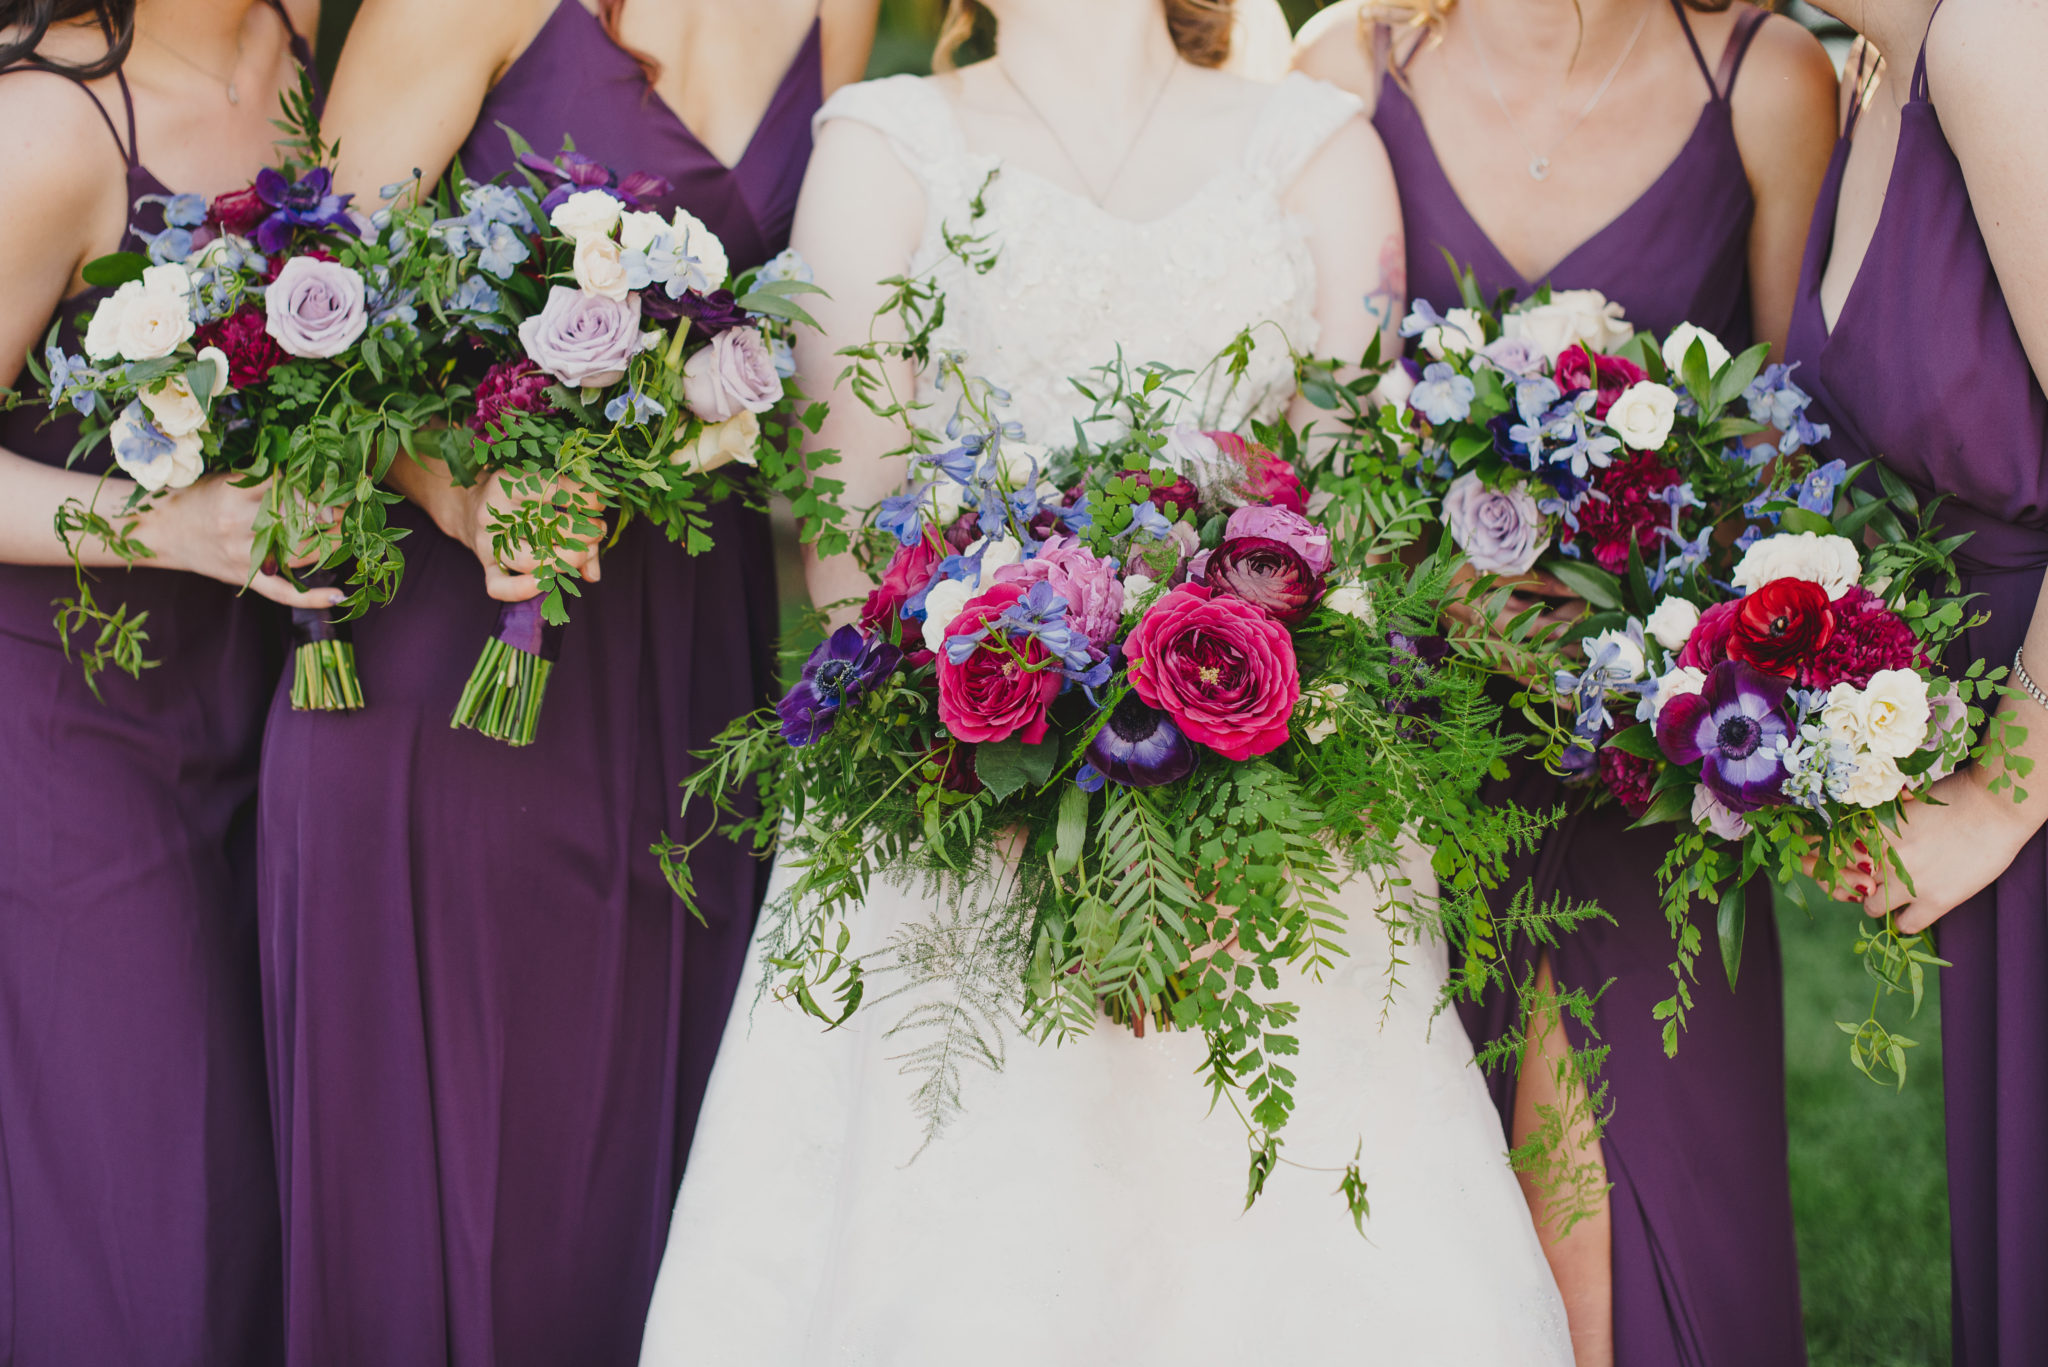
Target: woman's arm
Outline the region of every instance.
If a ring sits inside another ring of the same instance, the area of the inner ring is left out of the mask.
[[[828,97],[841,87],[864,79],[872,52],[881,0],[824,0],[820,11],[823,81],[824,94]]]
[[[800,329],[796,349],[799,375],[806,393],[827,398],[831,410],[813,445],[840,453],[845,505],[850,513],[864,511],[903,488],[904,460],[882,455],[903,445],[907,433],[901,423],[878,418],[839,377],[849,364],[839,351],[872,340],[901,340],[904,334],[894,318],[875,317],[890,292],[878,282],[905,272],[922,234],[925,194],[879,131],[844,118],[827,123],[820,135],[799,199],[792,240],[827,294],[805,299],[822,331]],[[821,561],[806,551],[806,576],[813,602],[822,607],[863,598],[873,584],[850,553]],[[909,361],[886,362],[886,379],[901,401],[914,397],[918,379]],[[858,604],[833,611],[834,624],[851,620]]]
[[[1343,0],[1311,16],[1296,36],[1294,69],[1343,88],[1364,101],[1368,119],[1375,109],[1380,73],[1361,26],[1362,0]]]
[[[2048,88],[2040,77],[2048,56],[2048,10],[2030,0],[1976,0],[1942,8],[1928,45],[1929,83],[1944,132],[1963,170],[1996,276],[2037,379],[2048,383],[2048,137]],[[1990,792],[1998,767],[1973,766],[1934,785],[1942,805],[1914,805],[1895,845],[1913,878],[1913,891],[1878,878],[1864,901],[1873,916],[1900,906],[1899,927],[1911,933],[1931,924],[1999,876],[2048,817],[2048,711],[2030,700],[2000,706],[2028,735],[2019,751],[2035,765],[2025,802],[2014,803],[2011,791]],[[2048,685],[2048,587],[2044,587],[2028,628],[2024,649],[2031,676]],[[2040,444],[2048,434],[2019,434],[2020,439]]]
[[[1756,206],[1749,241],[1752,312],[1757,340],[1770,342],[1774,356],[1783,354],[1814,206],[1835,144],[1837,79],[1831,62],[1818,40],[1794,21],[1773,15],[1763,20],[1736,82],[1732,102],[1734,130]]]

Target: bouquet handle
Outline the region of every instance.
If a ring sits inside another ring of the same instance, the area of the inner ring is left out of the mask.
[[[351,711],[363,709],[365,703],[356,666],[350,624],[334,620],[329,609],[293,608],[291,615],[291,629],[294,651],[291,703],[295,711]],[[343,580],[339,568],[316,569],[304,577],[307,587],[338,587]]]
[[[559,655],[563,626],[548,624],[542,614],[542,599],[502,605],[494,633],[486,643],[457,704],[450,727],[471,729],[515,747],[532,744],[551,671]]]

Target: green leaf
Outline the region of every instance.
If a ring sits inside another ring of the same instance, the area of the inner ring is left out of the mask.
[[[1618,577],[1593,564],[1562,557],[1550,557],[1540,566],[1597,609],[1622,610],[1622,584]]]
[[[1714,401],[1717,406],[1724,406],[1742,395],[1755,379],[1769,355],[1769,345],[1760,343],[1737,356],[1718,376],[1714,385]]]
[[[1492,448],[1493,442],[1490,432],[1466,432],[1453,440],[1449,449],[1453,464],[1460,466],[1466,465],[1479,455]]]
[[[83,268],[82,277],[87,284],[99,288],[116,288],[131,281],[140,280],[151,263],[145,255],[129,252],[117,252],[94,259]]]
[[[1723,962],[1729,984],[1732,990],[1736,985],[1742,952],[1746,907],[1744,883],[1737,879],[1722,896],[1717,918],[1717,930]]]
[[[976,749],[976,774],[997,800],[1006,799],[1027,786],[1041,785],[1049,779],[1058,760],[1059,747],[1052,742],[1030,745],[1014,740],[983,744]]]
[[[1782,512],[1780,522],[1781,529],[1788,532],[1812,532],[1822,535],[1836,534],[1834,524],[1829,518],[1800,507],[1791,507]]]
[[[1062,797],[1057,818],[1057,832],[1054,870],[1063,876],[1078,864],[1085,839],[1091,794],[1077,785],[1072,785]]]
[[[1692,794],[1687,786],[1680,784],[1665,789],[1657,794],[1644,814],[1633,823],[1631,829],[1645,827],[1663,822],[1689,819],[1692,805]]]
[[[1607,740],[1607,744],[1634,756],[1655,762],[1661,762],[1663,757],[1655,739],[1654,728],[1650,723],[1644,722],[1626,728]]]

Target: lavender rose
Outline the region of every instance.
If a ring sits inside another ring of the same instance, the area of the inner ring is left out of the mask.
[[[743,410],[758,414],[768,410],[781,398],[782,386],[772,352],[755,327],[736,327],[718,333],[709,344],[690,358],[683,370],[685,404],[700,418],[711,423],[724,422]]]
[[[616,383],[624,377],[629,362],[646,344],[639,329],[640,303],[637,294],[620,301],[559,285],[552,288],[543,311],[519,324],[519,339],[531,361],[570,388],[598,388]]]
[[[360,338],[367,324],[364,281],[357,271],[336,262],[305,256],[291,258],[265,290],[266,331],[288,355],[303,358],[330,358],[343,352]]]
[[[1476,474],[1468,472],[1452,483],[1444,498],[1444,517],[1453,540],[1466,555],[1473,568],[1483,573],[1520,574],[1529,571],[1544,548],[1543,519],[1532,496],[1520,484],[1502,491],[1487,487]]]

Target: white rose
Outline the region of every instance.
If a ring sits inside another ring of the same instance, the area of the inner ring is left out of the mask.
[[[1706,676],[1704,671],[1690,667],[1679,667],[1669,671],[1658,678],[1652,704],[1653,710],[1652,721],[1676,697],[1698,694],[1703,691]]]
[[[1023,547],[1016,538],[1005,535],[991,542],[984,538],[970,546],[967,554],[972,555],[978,549],[980,553],[980,571],[977,583],[978,587],[985,587],[992,583],[994,574],[1000,569],[1019,563],[1023,558]]]
[[[214,238],[198,251],[189,264],[196,270],[203,271],[226,267],[237,267],[256,254],[254,246],[247,238],[232,234],[223,234]]]
[[[1709,375],[1715,374],[1731,360],[1731,354],[1722,342],[1714,335],[1689,323],[1679,323],[1664,341],[1661,352],[1665,365],[1673,376],[1681,376],[1684,360],[1695,340],[1703,347]]]
[[[549,222],[560,233],[578,242],[589,236],[608,237],[621,220],[623,209],[621,202],[610,194],[594,190],[583,190],[572,194],[553,210]]]
[[[717,290],[725,284],[730,273],[729,257],[721,241],[701,220],[679,208],[673,216],[672,231],[675,241],[684,252],[695,260],[708,281],[704,288],[706,293]]]
[[[89,357],[103,361],[118,358],[134,361],[161,359],[189,340],[194,331],[186,296],[168,288],[151,289],[142,281],[128,281],[97,307],[86,334],[85,344]]]
[[[1405,409],[1409,397],[1417,383],[1402,364],[1396,363],[1382,375],[1373,392],[1373,398],[1380,404],[1390,406],[1398,411]]]
[[[1832,601],[1840,598],[1859,578],[1860,564],[1854,544],[1844,537],[1806,532],[1777,534],[1754,542],[1732,574],[1732,584],[1747,593],[1780,578],[1803,579],[1821,584]]]
[[[1887,669],[1874,673],[1866,690],[1844,683],[1833,686],[1821,718],[1831,734],[1893,760],[1903,759],[1926,745],[1931,711],[1925,680],[1912,670]]]
[[[1689,600],[1670,596],[1659,602],[1645,623],[1645,629],[1648,635],[1669,651],[1679,651],[1689,638],[1701,616],[1700,609]]]
[[[1584,343],[1596,353],[1609,352],[1633,336],[1633,326],[1622,320],[1622,307],[1595,290],[1554,291],[1548,304],[1530,304],[1507,314],[1502,323],[1505,338],[1529,342],[1553,365],[1559,356],[1574,345]]]
[[[641,211],[627,211],[622,214],[619,223],[619,243],[625,250],[645,251],[658,235],[671,232],[670,223],[657,214]]]
[[[87,356],[96,361],[110,361],[119,357],[119,322],[132,295],[125,297],[118,290],[95,306],[85,333],[83,344]]]
[[[1677,394],[1666,385],[1645,381],[1633,384],[1621,394],[1610,408],[1605,419],[1606,425],[1631,449],[1642,451],[1659,450],[1669,438],[1676,416]]]
[[[189,301],[192,291],[192,276],[185,266],[177,263],[168,263],[144,268],[140,282],[145,292],[160,293],[182,300]]]
[[[1859,807],[1872,808],[1885,804],[1898,796],[1906,781],[1895,760],[1885,755],[1866,751],[1858,755],[1853,773],[1835,795],[1840,800]]]
[[[1612,652],[1605,667],[1606,678],[1615,682],[1633,682],[1642,678],[1647,671],[1647,663],[1641,646],[1625,632],[1620,630],[1608,630],[1592,637],[1583,644],[1588,661],[1598,658],[1610,647]]]
[[[1324,596],[1323,606],[1334,612],[1350,617],[1369,626],[1374,623],[1374,614],[1370,598],[1363,585],[1355,582],[1344,582],[1330,589]]]
[[[750,466],[756,464],[761,428],[758,416],[750,411],[743,410],[725,422],[705,425],[696,438],[678,449],[671,457],[671,464],[680,467],[688,474],[706,473],[736,461]]]
[[[1319,686],[1305,694],[1297,705],[1297,712],[1313,718],[1301,730],[1302,736],[1311,744],[1319,745],[1340,730],[1339,708],[1348,696],[1348,686],[1339,680]]]
[[[1137,613],[1142,615],[1162,593],[1163,586],[1148,575],[1141,572],[1133,572],[1123,580],[1124,594],[1124,609],[1126,614]]]
[[[962,580],[947,579],[933,585],[927,593],[925,601],[926,615],[923,625],[923,638],[927,649],[935,654],[942,650],[947,629],[977,592],[977,588]]]
[[[167,435],[176,438],[196,434],[204,427],[206,416],[203,406],[182,373],[165,377],[143,388],[139,396],[155,425]]]
[[[576,241],[572,270],[577,284],[584,292],[623,302],[629,293],[619,245],[606,236],[592,234],[579,237]]]
[[[1484,330],[1477,313],[1469,309],[1455,308],[1444,314],[1445,325],[1429,327],[1420,336],[1420,346],[1434,359],[1442,360],[1449,356],[1464,355],[1484,344]]]
[[[115,420],[109,435],[117,466],[149,492],[185,488],[197,480],[204,468],[201,438],[195,433],[174,437],[161,431],[148,419],[141,405],[132,402]]]

